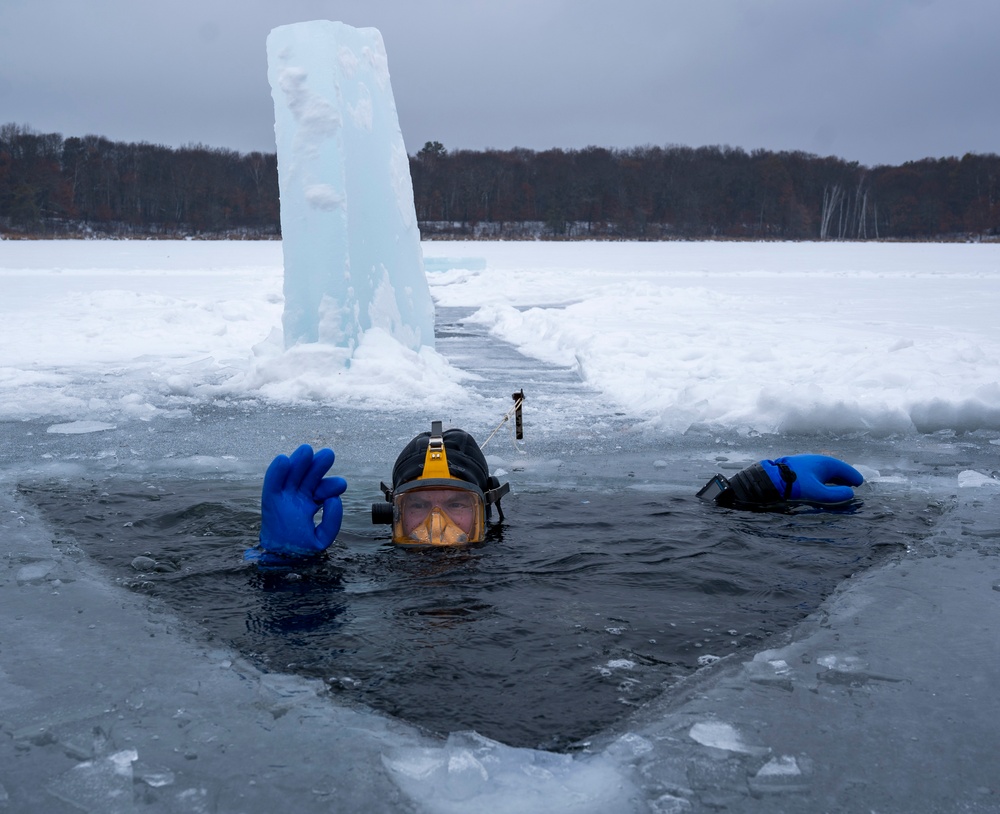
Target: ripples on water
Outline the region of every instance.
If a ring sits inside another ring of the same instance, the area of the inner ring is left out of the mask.
[[[664,497],[627,487],[565,493],[553,487],[513,493],[503,502],[508,521],[483,544],[466,550],[416,551],[395,548],[367,522],[362,505],[351,505],[339,543],[320,564],[293,573],[260,571],[240,560],[257,535],[259,482],[155,481],[132,485],[113,478],[83,486],[52,482],[21,485],[66,539],[78,544],[128,586],[161,599],[208,636],[231,645],[263,667],[321,678],[335,696],[360,702],[438,732],[470,729],[512,745],[564,749],[610,724],[704,662],[761,642],[809,613],[846,576],[871,563],[882,546],[906,543],[922,532],[922,521],[875,506],[848,513],[756,514],[720,510],[688,497]]]

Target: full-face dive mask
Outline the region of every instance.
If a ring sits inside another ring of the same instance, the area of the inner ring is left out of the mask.
[[[497,479],[489,475],[486,460],[472,436],[461,430],[454,429],[442,432],[442,422],[433,422],[431,432],[418,435],[400,453],[393,470],[392,487],[380,484],[387,502],[372,505],[372,523],[392,524],[392,541],[401,545],[450,546],[480,542],[485,538],[486,521],[490,518],[492,504],[496,504],[502,520],[499,500],[509,489],[509,484],[500,485]]]

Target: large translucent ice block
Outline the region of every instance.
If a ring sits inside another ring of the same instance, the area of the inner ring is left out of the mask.
[[[434,310],[424,272],[408,162],[391,89],[385,49],[380,32],[373,28],[357,29],[338,22],[312,21],[274,28],[267,39],[268,74],[274,100],[284,262],[284,346],[307,342],[320,342],[346,348],[348,358],[367,329],[380,327],[410,349],[433,345]]]

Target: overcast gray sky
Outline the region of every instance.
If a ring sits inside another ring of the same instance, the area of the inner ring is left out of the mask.
[[[175,146],[198,143],[244,151],[274,151],[273,108],[267,77],[265,38],[275,25],[327,18],[382,31],[404,141],[411,155],[431,139],[450,149],[624,147],[648,144],[721,145],[833,155],[871,165],[931,157],[1000,152],[1000,2],[993,0],[445,0],[0,0],[0,119],[67,136],[89,134]]]

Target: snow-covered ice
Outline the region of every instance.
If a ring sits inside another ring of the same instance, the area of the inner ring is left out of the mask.
[[[671,243],[667,244],[424,244],[428,257],[485,259],[427,274],[438,308],[459,310],[525,354],[577,373],[581,389],[570,405],[530,392],[531,436],[553,448],[568,434],[583,436],[593,404],[618,414],[631,427],[607,445],[639,436],[663,445],[648,466],[669,474],[685,450],[704,449],[721,469],[738,466],[746,450],[782,453],[836,445],[864,470],[868,505],[902,490],[918,493],[929,537],[846,582],[806,621],[749,657],[723,655],[570,755],[512,747],[466,732],[439,739],[386,716],[331,700],[320,683],[257,669],[239,655],[186,636],[183,622],[150,598],[124,591],[79,549],[54,535],[16,484],[33,474],[75,479],[96,471],[183,472],[192,477],[255,478],[275,450],[271,440],[246,436],[240,416],[267,409],[289,449],[302,440],[310,409],[329,403],[403,424],[441,410],[448,421],[488,425],[510,402],[453,359],[427,347],[411,352],[386,332],[365,333],[349,370],[285,351],[278,329],[283,314],[281,246],[276,243],[2,241],[0,250],[0,615],[0,806],[12,811],[475,811],[1000,811],[996,755],[1000,750],[1000,642],[995,623],[1000,592],[1000,464],[1000,328],[994,316],[1000,290],[1000,245]],[[228,433],[208,435],[202,415],[217,404],[233,406]],[[517,489],[517,469],[495,452]]]
[[[879,435],[913,432],[1000,430],[1000,337],[994,313],[1000,287],[996,244],[551,243],[477,243],[488,265],[478,270],[456,268],[427,274],[438,306],[471,308],[471,318],[530,356],[574,368],[587,385],[647,425],[671,432],[714,426],[769,433],[864,432]],[[413,403],[468,404],[476,399],[462,393],[468,374],[426,347],[410,353],[385,330],[364,333],[350,369],[342,370],[319,347],[284,353],[277,329],[283,312],[281,250],[279,243],[92,243],[43,244],[10,241],[3,243],[0,382],[3,416],[44,415],[113,422],[117,416],[152,417],[217,397],[263,397],[276,403],[335,402],[400,410]],[[455,243],[425,243],[428,257],[461,255]]]

